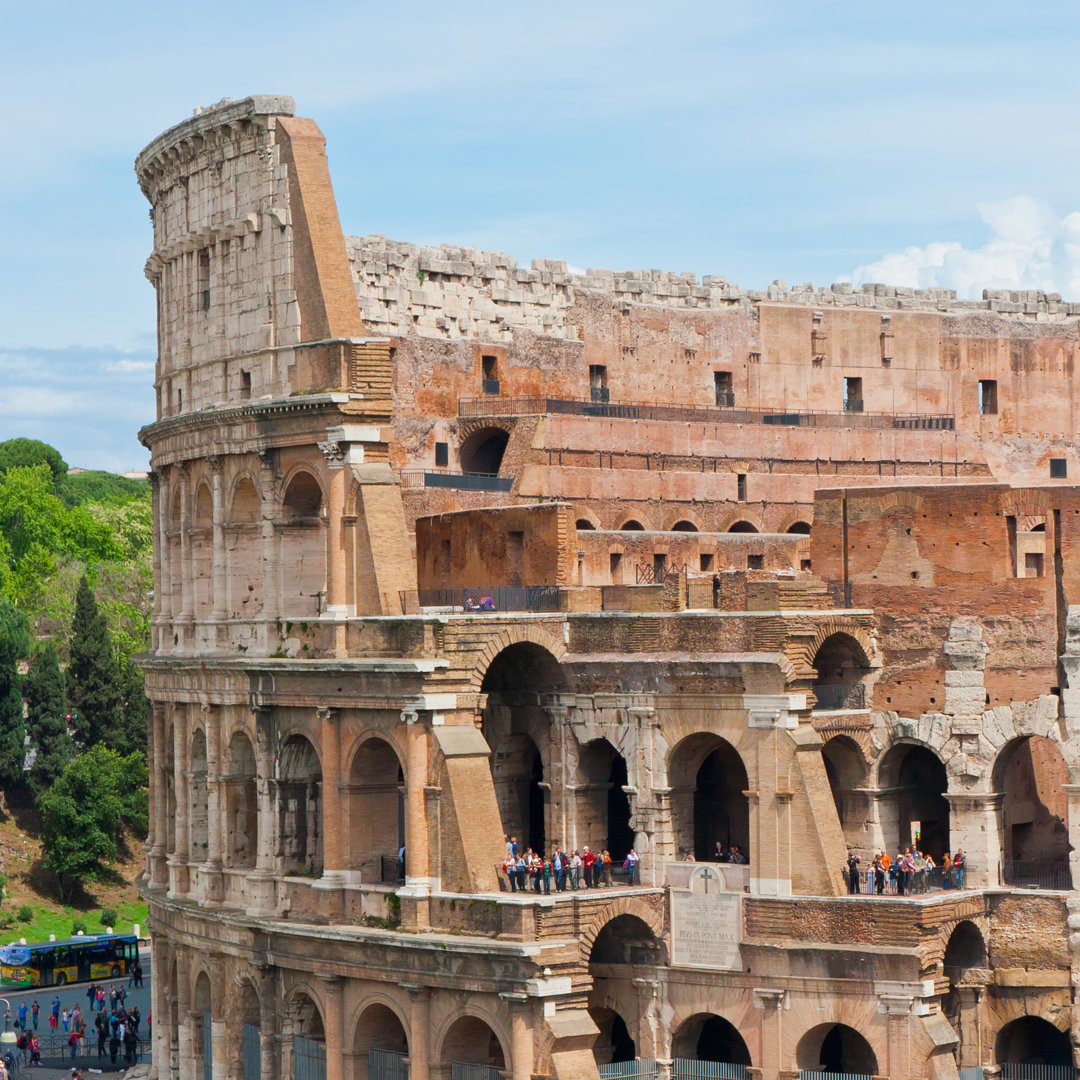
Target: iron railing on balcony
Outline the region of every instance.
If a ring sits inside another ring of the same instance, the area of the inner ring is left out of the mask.
[[[921,430],[955,430],[955,416],[948,414],[891,414],[846,410],[833,412],[787,411],[783,410],[642,403],[597,402],[591,399],[572,399],[549,397],[486,397],[459,400],[459,417],[559,414],[646,420],[713,423],[771,424],[784,426],[821,427],[897,428]]]
[[[850,413],[864,413],[864,401],[860,398],[847,398],[844,402],[844,411]]]
[[[1078,1071],[1071,1065],[1001,1063],[1001,1080],[1075,1080]]]
[[[739,1064],[695,1059],[673,1059],[671,1072],[672,1080],[746,1080],[748,1073],[747,1067]]]
[[[506,1080],[508,1073],[504,1069],[491,1065],[456,1062],[451,1062],[451,1080]]]
[[[515,478],[486,473],[464,473],[444,471],[434,472],[415,470],[406,470],[401,473],[402,486],[408,488],[443,488],[463,490],[494,492],[511,492]]]
[[[409,1080],[409,1069],[407,1055],[402,1052],[374,1049],[368,1051],[367,1072],[367,1080]]]
[[[1072,890],[1072,875],[1068,862],[1048,862],[1017,860],[1006,860],[1002,867],[1002,876],[1005,884],[1018,887],[1054,890]]]
[[[866,708],[865,686],[860,683],[840,683],[836,684],[815,684],[814,691],[817,702],[814,711],[831,711],[851,709],[862,709]]]
[[[450,608],[466,613],[479,613],[517,611],[524,612],[557,612],[561,610],[563,587],[550,585],[532,586],[484,586],[442,589],[419,589],[416,594],[420,607]],[[402,590],[400,597],[403,614],[407,611],[410,593]]]
[[[658,1071],[655,1059],[633,1059],[628,1061],[606,1063],[598,1065],[598,1070],[601,1080],[656,1080]]]
[[[610,389],[606,387],[592,387],[590,392],[591,402],[605,404],[610,402]]]

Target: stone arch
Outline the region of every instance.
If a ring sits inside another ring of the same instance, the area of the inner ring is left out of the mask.
[[[239,728],[233,731],[228,744],[227,771],[223,778],[224,784],[226,818],[225,857],[229,867],[249,869],[256,865],[258,849],[258,814],[257,767],[253,742],[245,729]]]
[[[917,492],[907,489],[884,492],[878,496],[878,504],[879,512],[883,513],[899,508],[914,511],[919,511],[923,503],[923,496]]]
[[[282,1008],[283,1034],[292,1037],[299,1035],[319,1040],[325,1040],[325,1006],[321,996],[312,984],[301,978],[290,985]]]
[[[724,1017],[714,1013],[695,1013],[681,1022],[672,1032],[672,1057],[692,1061],[712,1061],[746,1067],[752,1067],[750,1050],[738,1028]]]
[[[983,930],[971,919],[961,919],[954,924],[946,940],[942,961],[944,973],[951,983],[961,982],[966,971],[974,969],[983,969],[989,967],[987,944]]]
[[[811,523],[802,518],[797,518],[789,523],[782,531],[786,534],[797,535],[810,535],[812,526]]]
[[[346,849],[346,869],[360,871],[362,881],[366,883],[385,881],[384,866],[394,871],[392,881],[398,879],[398,855],[405,842],[405,811],[404,807],[405,775],[404,756],[391,738],[372,730],[359,739],[352,752],[343,758],[346,762],[348,822]]]
[[[228,520],[229,524],[254,523],[261,519],[261,494],[259,480],[247,469],[237,474],[230,490]]]
[[[352,1049],[358,1075],[367,1075],[365,1065],[370,1062],[373,1051],[405,1056],[409,1052],[409,1028],[407,1011],[401,1009],[398,1003],[387,995],[378,994],[365,997],[358,1010],[353,1024]]]
[[[525,624],[505,628],[487,641],[473,667],[469,680],[471,688],[476,691],[480,691],[488,671],[497,657],[513,645],[531,643],[541,647],[551,654],[556,661],[561,661],[567,650],[562,638],[541,627]]]
[[[1041,1017],[1026,1015],[1005,1023],[996,1033],[994,1041],[994,1063],[1001,1065],[1044,1065],[1070,1067],[1074,1064],[1070,1037],[1068,1032],[1069,1010],[1061,1010],[1055,1018],[1065,1026],[1058,1026]]]
[[[618,526],[618,531],[648,531],[646,526],[637,517],[631,517]]]
[[[189,854],[191,863],[204,863],[208,857],[209,824],[208,749],[205,731],[201,725],[195,727],[191,733],[188,764],[189,814]]]
[[[652,907],[642,899],[631,897],[619,897],[605,904],[582,929],[578,937],[579,952],[583,962],[587,964],[596,939],[605,926],[623,916],[633,916],[644,924],[659,941],[663,932],[663,914]]]
[[[729,523],[723,531],[729,534],[757,534],[761,532],[759,524],[752,521],[745,515],[741,515]]]
[[[948,789],[948,775],[943,757],[934,747],[917,740],[902,738],[893,740],[877,763],[876,787],[888,789],[889,795],[879,800],[879,813],[882,831],[887,848],[900,850],[913,845],[912,826],[917,821],[920,826],[920,847],[940,864],[944,853],[950,850],[950,806],[946,797]]]
[[[484,1064],[506,1069],[510,1066],[509,1041],[501,1023],[491,1014],[474,1003],[470,1003],[446,1018],[436,1035],[435,1044],[439,1048],[435,1059],[445,1065],[457,1060],[467,1063]]]
[[[467,435],[463,440],[458,451],[460,467],[463,473],[495,475],[500,472],[510,438],[510,431],[501,426],[485,422],[483,426]]]
[[[306,734],[295,732],[283,736],[276,769],[279,830],[279,850],[283,873],[321,874],[323,845],[322,794],[323,775],[318,749]]]
[[[301,463],[294,466],[281,481],[282,490],[281,507],[283,519],[299,519],[320,517],[325,503],[325,494],[322,481],[314,469],[305,464]]]
[[[697,533],[701,532],[701,527],[695,515],[685,513],[685,511],[673,516],[669,521],[666,527],[666,531]]]
[[[599,529],[601,527],[596,516],[589,510],[578,508],[576,511],[576,517],[575,526],[578,531],[591,531]]]
[[[327,551],[324,509],[325,496],[320,479],[310,468],[299,464],[291,472],[284,483],[280,519],[277,524],[279,577],[277,593],[280,597],[282,617],[294,619],[315,617],[320,613],[326,590]]]
[[[840,1023],[823,1023],[811,1028],[800,1037],[796,1049],[797,1068],[802,1071],[856,1074],[870,1076],[879,1074],[877,1054],[868,1040],[853,1027]]]
[[[815,711],[861,709],[871,705],[867,692],[872,669],[868,655],[859,640],[847,632],[839,631],[826,637],[813,655]]]
[[[261,501],[258,484],[249,473],[243,472],[237,477],[230,496],[228,514],[224,532],[226,597],[219,600],[233,619],[253,618],[262,612],[264,593],[264,576],[261,546]]]
[[[616,864],[620,864],[635,843],[630,803],[624,788],[629,782],[626,758],[609,739],[601,737],[589,741],[580,747],[578,754],[578,791],[575,803],[579,843],[587,843],[596,850],[607,848]]]
[[[197,618],[206,618],[214,606],[213,587],[213,498],[209,481],[204,477],[197,482],[194,495],[190,535],[190,555],[193,575],[192,586],[195,614]]]
[[[192,971],[193,982],[191,1002],[193,1017],[192,1031],[196,1064],[196,1075],[202,1074],[208,1076],[212,1075],[214,1069],[213,1052],[213,1044],[209,1030],[213,1022],[214,999],[211,976],[204,968],[199,967]]]
[[[863,848],[865,822],[869,819],[870,808],[865,791],[870,770],[870,766],[863,749],[856,740],[846,733],[835,733],[822,744],[822,756],[828,781],[846,844],[848,848]]]
[[[841,616],[824,619],[813,624],[813,634],[806,636],[790,637],[785,641],[784,650],[794,666],[795,671],[807,676],[814,674],[814,659],[827,639],[837,634],[844,634],[858,643],[872,671],[880,671],[882,663],[875,636],[869,626]]]

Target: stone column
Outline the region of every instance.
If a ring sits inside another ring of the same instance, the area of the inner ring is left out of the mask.
[[[190,962],[185,948],[179,947],[176,954],[177,986],[177,1005],[178,1027],[177,1035],[178,1055],[178,1072],[179,1080],[196,1080],[196,1066],[194,1042],[195,1030],[191,1008]]]
[[[212,609],[209,617],[214,620],[224,620],[227,616],[224,605],[226,588],[224,520],[224,512],[222,486],[222,458],[216,454],[206,458],[211,472],[212,486],[212,581],[213,592]]]
[[[169,1014],[169,995],[166,983],[167,960],[164,940],[154,936],[151,939],[151,1007],[156,1021],[153,1026],[151,1044],[152,1059],[157,1065],[158,1080],[175,1080],[169,1050],[172,1034],[167,1018]]]
[[[429,900],[432,884],[428,853],[428,833],[425,812],[425,787],[427,776],[427,727],[415,710],[404,710],[400,716],[406,727],[406,886],[399,891],[399,896],[412,902],[402,909],[403,924],[411,930],[429,925]]]
[[[910,1018],[914,1002],[914,997],[901,994],[880,994],[879,998],[888,1016],[888,1075],[892,1078],[906,1078],[910,1076]]]
[[[190,533],[189,481],[190,475],[189,466],[185,463],[178,468],[180,499],[180,549],[181,611],[176,617],[178,621],[189,622],[193,619],[193,572]]]
[[[207,741],[208,827],[208,856],[205,874],[206,882],[204,897],[207,901],[220,902],[224,899],[223,862],[223,832],[225,805],[221,775],[222,749],[221,745],[223,720],[220,706],[203,705]]]
[[[1067,805],[1070,852],[1070,868],[1074,890],[1080,883],[1080,851],[1078,847],[1080,843],[1080,784],[1074,783],[1063,784],[1063,790],[1067,797]]]
[[[340,889],[345,881],[342,830],[340,739],[340,710],[320,707],[316,712],[320,723],[320,740],[322,752],[323,834],[323,874],[316,886],[327,889]]]
[[[173,755],[175,807],[175,849],[169,859],[169,897],[185,897],[190,890],[188,824],[190,810],[187,778],[189,718],[187,705],[181,704],[174,709],[174,734]]]
[[[429,1080],[429,1041],[431,988],[414,985],[405,985],[410,997],[409,1066],[409,1080]]]
[[[533,1060],[533,1040],[528,997],[525,993],[501,993],[499,997],[508,1002],[511,1013],[511,1041],[509,1069],[509,1080],[531,1080]]]
[[[155,602],[162,635],[173,617],[173,570],[171,562],[171,551],[168,530],[171,517],[174,469],[159,471],[156,509],[154,518],[155,530],[155,554],[159,554],[158,574],[155,579]],[[165,641],[159,640],[156,647],[164,649]]]
[[[268,966],[259,968],[258,982],[260,1009],[260,1064],[261,1080],[277,1080],[280,1070],[280,1036],[278,1022],[277,1007],[279,991],[278,984],[278,968]]]
[[[761,1080],[776,1080],[782,1068],[782,1018],[786,992],[784,990],[755,988],[753,994],[755,1007],[763,1010],[758,1054],[761,1070]]]
[[[253,711],[256,738],[255,745],[257,808],[256,867],[248,876],[249,883],[247,912],[252,915],[263,914],[276,909],[275,880],[276,825],[275,800],[273,713],[269,707],[255,707]]]
[[[326,1080],[345,1080],[343,1068],[343,994],[344,980],[337,975],[321,974],[320,978],[323,982],[325,995]]]
[[[218,957],[211,960],[211,973],[213,984],[211,1032],[212,1075],[215,1080],[227,1080],[229,1069],[229,1048],[226,1039],[226,1011],[234,1003],[225,1000],[224,989],[226,985],[223,959]]]
[[[152,498],[152,516],[154,539],[152,557],[152,568],[154,587],[154,595],[153,608],[150,620],[152,636],[151,649],[160,649],[160,638],[164,599],[163,562],[166,550],[160,541],[163,517],[162,478],[160,470],[151,470],[149,476]]]
[[[168,759],[167,744],[166,705],[155,702],[152,706],[151,734],[152,758],[150,774],[152,803],[151,810],[152,832],[149,859],[150,884],[152,888],[165,888],[168,884],[168,868],[166,863],[168,826],[168,804],[166,764]]]
[[[982,1066],[983,1062],[982,1058],[980,1014],[982,997],[984,989],[984,985],[963,985],[954,987],[959,1002],[958,1029],[957,1034],[959,1038],[959,1068]],[[965,972],[965,981],[972,973]]]
[[[271,622],[279,618],[280,612],[280,575],[283,569],[279,564],[274,522],[278,514],[276,487],[275,452],[269,448],[259,452],[259,470],[262,560],[263,572],[263,617]]]
[[[946,797],[950,806],[950,842],[954,852],[959,848],[963,850],[966,864],[965,888],[991,888],[1001,884],[1002,839],[1001,822],[1003,794],[993,793],[948,793]]]
[[[637,1057],[655,1059],[667,1057],[670,1052],[670,1046],[662,1045],[662,1038],[660,1034],[662,1027],[658,1016],[659,996],[659,985],[654,979],[636,978],[632,981],[638,993],[638,1028]]]
[[[326,569],[327,594],[325,614],[336,621],[334,636],[336,657],[346,656],[346,628],[344,622],[349,613],[347,598],[346,538],[344,521],[346,476],[345,463],[346,445],[336,441],[318,443],[327,460],[328,481],[328,516]]]

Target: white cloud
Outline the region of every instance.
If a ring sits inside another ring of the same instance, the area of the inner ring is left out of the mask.
[[[923,288],[954,288],[961,297],[978,297],[983,289],[1038,289],[1060,293],[1067,299],[1080,299],[1080,211],[1059,218],[1047,203],[1028,196],[1018,196],[998,201],[978,204],[979,215],[989,231],[989,238],[981,247],[967,248],[955,241],[934,241],[923,247],[911,246],[856,269],[850,278],[857,284],[874,282]]]

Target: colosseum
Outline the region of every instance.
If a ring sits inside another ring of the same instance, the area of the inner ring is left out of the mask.
[[[321,130],[285,97],[253,97],[207,107],[152,141],[135,162],[154,226],[146,273],[158,297],[157,419],[140,433],[152,456],[156,548],[152,648],[143,660],[151,709],[151,829],[143,888],[152,917],[155,1071],[162,1080],[802,1080],[806,1079],[1072,1080],[1080,1030],[1080,876],[1080,579],[1078,305],[1044,292],[986,292],[981,300],[882,285],[745,289],[726,279],[656,271],[571,273],[565,263],[342,234]],[[549,871],[518,870],[513,852],[553,856]]]

